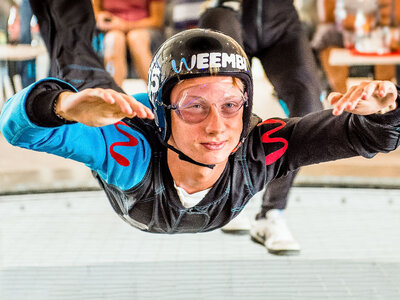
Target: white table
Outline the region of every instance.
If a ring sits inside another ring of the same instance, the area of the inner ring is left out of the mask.
[[[347,49],[332,49],[330,53],[329,62],[332,65],[338,66],[341,65],[351,66],[362,65],[396,65],[396,79],[397,83],[400,83],[400,74],[399,70],[400,60],[400,54],[378,55],[368,55],[354,54],[351,50]]]
[[[46,53],[46,49],[43,45],[37,46],[33,46],[24,44],[20,44],[16,45],[7,44],[5,45],[0,45],[0,109],[4,102],[7,97],[5,94],[5,82],[8,78],[7,61],[22,61],[37,58],[38,56]]]

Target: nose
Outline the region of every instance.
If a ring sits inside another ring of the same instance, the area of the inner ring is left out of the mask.
[[[211,105],[209,114],[205,120],[206,124],[206,125],[205,129],[208,134],[216,134],[224,132],[226,128],[225,121],[226,121],[220,114],[216,106],[217,105]]]

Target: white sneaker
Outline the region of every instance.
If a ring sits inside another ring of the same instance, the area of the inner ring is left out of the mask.
[[[266,219],[262,219],[255,221],[250,231],[250,234],[253,241],[263,244],[267,249],[269,253],[279,255],[295,255],[299,254],[300,250],[300,246],[291,234],[281,210],[275,209],[270,209],[266,214]]]
[[[249,219],[246,214],[241,213],[233,219],[227,224],[220,229],[225,233],[234,234],[248,234],[251,227],[251,223]]]

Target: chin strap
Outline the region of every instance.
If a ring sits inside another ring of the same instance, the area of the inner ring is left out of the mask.
[[[215,164],[204,164],[196,161],[189,157],[185,154],[179,150],[160,139],[162,144],[169,149],[173,151],[178,154],[179,159],[199,166],[206,167],[212,169],[215,167]]]

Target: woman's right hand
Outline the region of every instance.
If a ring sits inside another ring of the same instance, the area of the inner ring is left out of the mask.
[[[131,118],[135,117],[153,119],[154,115],[150,109],[141,103],[137,101],[132,97],[122,93],[117,92],[111,89],[93,88],[95,89],[86,89],[77,93],[71,92],[62,92],[59,96],[56,103],[55,111],[58,115],[67,120],[79,122],[88,126],[97,127],[113,124],[126,117]]]
[[[113,15],[109,12],[105,11],[101,11],[97,13],[96,18],[96,24],[97,28],[101,30],[106,32],[112,29],[113,29],[112,26],[111,21],[113,17]]]
[[[125,33],[129,30],[129,22],[126,21],[106,11],[102,11],[97,14],[97,19],[96,24],[97,28],[105,32],[113,30],[117,30],[121,31]]]

